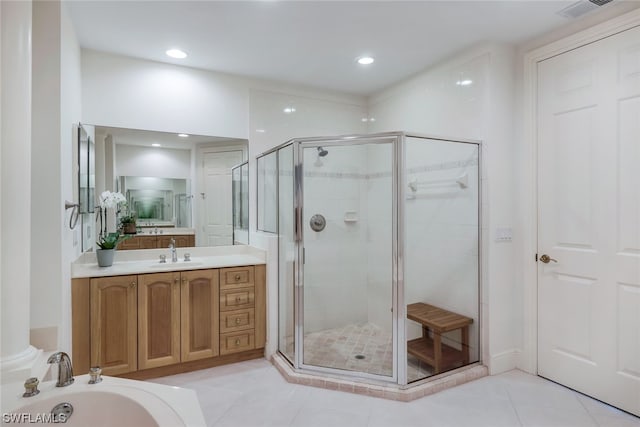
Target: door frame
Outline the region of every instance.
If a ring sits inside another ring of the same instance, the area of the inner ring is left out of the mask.
[[[524,142],[522,154],[522,167],[519,176],[524,191],[520,192],[518,202],[522,207],[522,220],[523,238],[520,257],[522,270],[520,278],[523,284],[523,322],[524,328],[522,356],[517,367],[536,376],[538,372],[538,344],[537,340],[538,330],[538,265],[535,258],[537,252],[538,220],[538,173],[537,112],[538,106],[537,99],[538,63],[550,58],[636,27],[640,25],[640,9],[636,9],[592,27],[528,52],[524,58],[524,77],[523,84],[524,106]]]
[[[195,167],[193,168],[194,172],[193,181],[195,184],[192,191],[194,203],[192,205],[192,215],[193,227],[195,230],[196,242],[196,246],[202,245],[205,240],[205,234],[202,228],[204,205],[202,201],[201,193],[204,188],[204,177],[203,158],[206,153],[217,153],[237,151],[242,151],[242,159],[241,163],[248,160],[248,144],[207,144],[198,145],[194,153],[193,163]]]

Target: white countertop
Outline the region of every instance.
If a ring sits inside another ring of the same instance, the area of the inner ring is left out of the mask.
[[[79,257],[72,265],[71,278],[99,277],[137,274],[143,274],[163,272],[218,268],[266,264],[266,253],[262,250],[246,245],[235,245],[233,246],[205,247],[177,248],[178,262],[173,263],[168,249],[159,249],[120,251],[116,251],[114,263],[111,267],[98,267],[94,252],[88,252]],[[167,255],[167,263],[159,263],[159,255]],[[184,262],[184,253],[189,253],[192,261]]]

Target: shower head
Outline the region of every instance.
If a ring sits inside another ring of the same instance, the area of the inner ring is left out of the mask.
[[[325,157],[328,153],[328,151],[324,149],[320,146],[321,147],[317,147],[319,157]]]

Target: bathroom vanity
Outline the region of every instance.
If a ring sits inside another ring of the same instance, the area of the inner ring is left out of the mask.
[[[87,373],[90,366],[100,366],[105,374],[137,379],[143,379],[173,374],[256,358],[262,357],[266,339],[266,272],[264,252],[247,246],[190,248],[179,253],[180,258],[188,251],[192,257],[190,261],[158,263],[158,256],[167,253],[162,249],[117,252],[113,267],[101,268],[91,262],[93,254],[87,253],[72,265],[72,357],[76,374]]]
[[[161,234],[150,232],[144,232],[136,234],[121,242],[118,246],[118,250],[131,250],[163,248],[167,248],[171,242],[172,238],[175,243],[175,247],[182,248],[191,247],[195,247],[195,232],[192,228],[185,232],[175,231],[177,229],[170,229]]]

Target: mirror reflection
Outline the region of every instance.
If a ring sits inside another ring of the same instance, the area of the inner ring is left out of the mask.
[[[180,179],[149,177],[125,176],[118,179],[120,192],[126,197],[128,209],[127,214],[135,219],[138,227],[166,226],[191,228],[192,216],[191,202],[192,196],[190,186],[190,180]]]
[[[248,244],[249,238],[249,210],[248,206],[249,200],[248,194],[249,192],[248,171],[249,167],[248,162],[245,162],[233,168],[232,167],[233,193],[233,238],[234,244]]]
[[[248,223],[246,227],[246,238],[234,239],[234,206],[242,207],[248,219],[248,192],[243,192],[242,196],[247,198],[246,202],[234,204],[232,168],[247,159],[247,140],[240,139],[118,128],[94,125],[95,145],[96,194],[101,194],[104,190],[121,192],[127,200],[126,205],[109,216],[108,230],[119,229],[132,236],[121,244],[118,249],[136,249],[163,248],[172,237],[178,246],[210,246],[240,244],[248,244]]]

